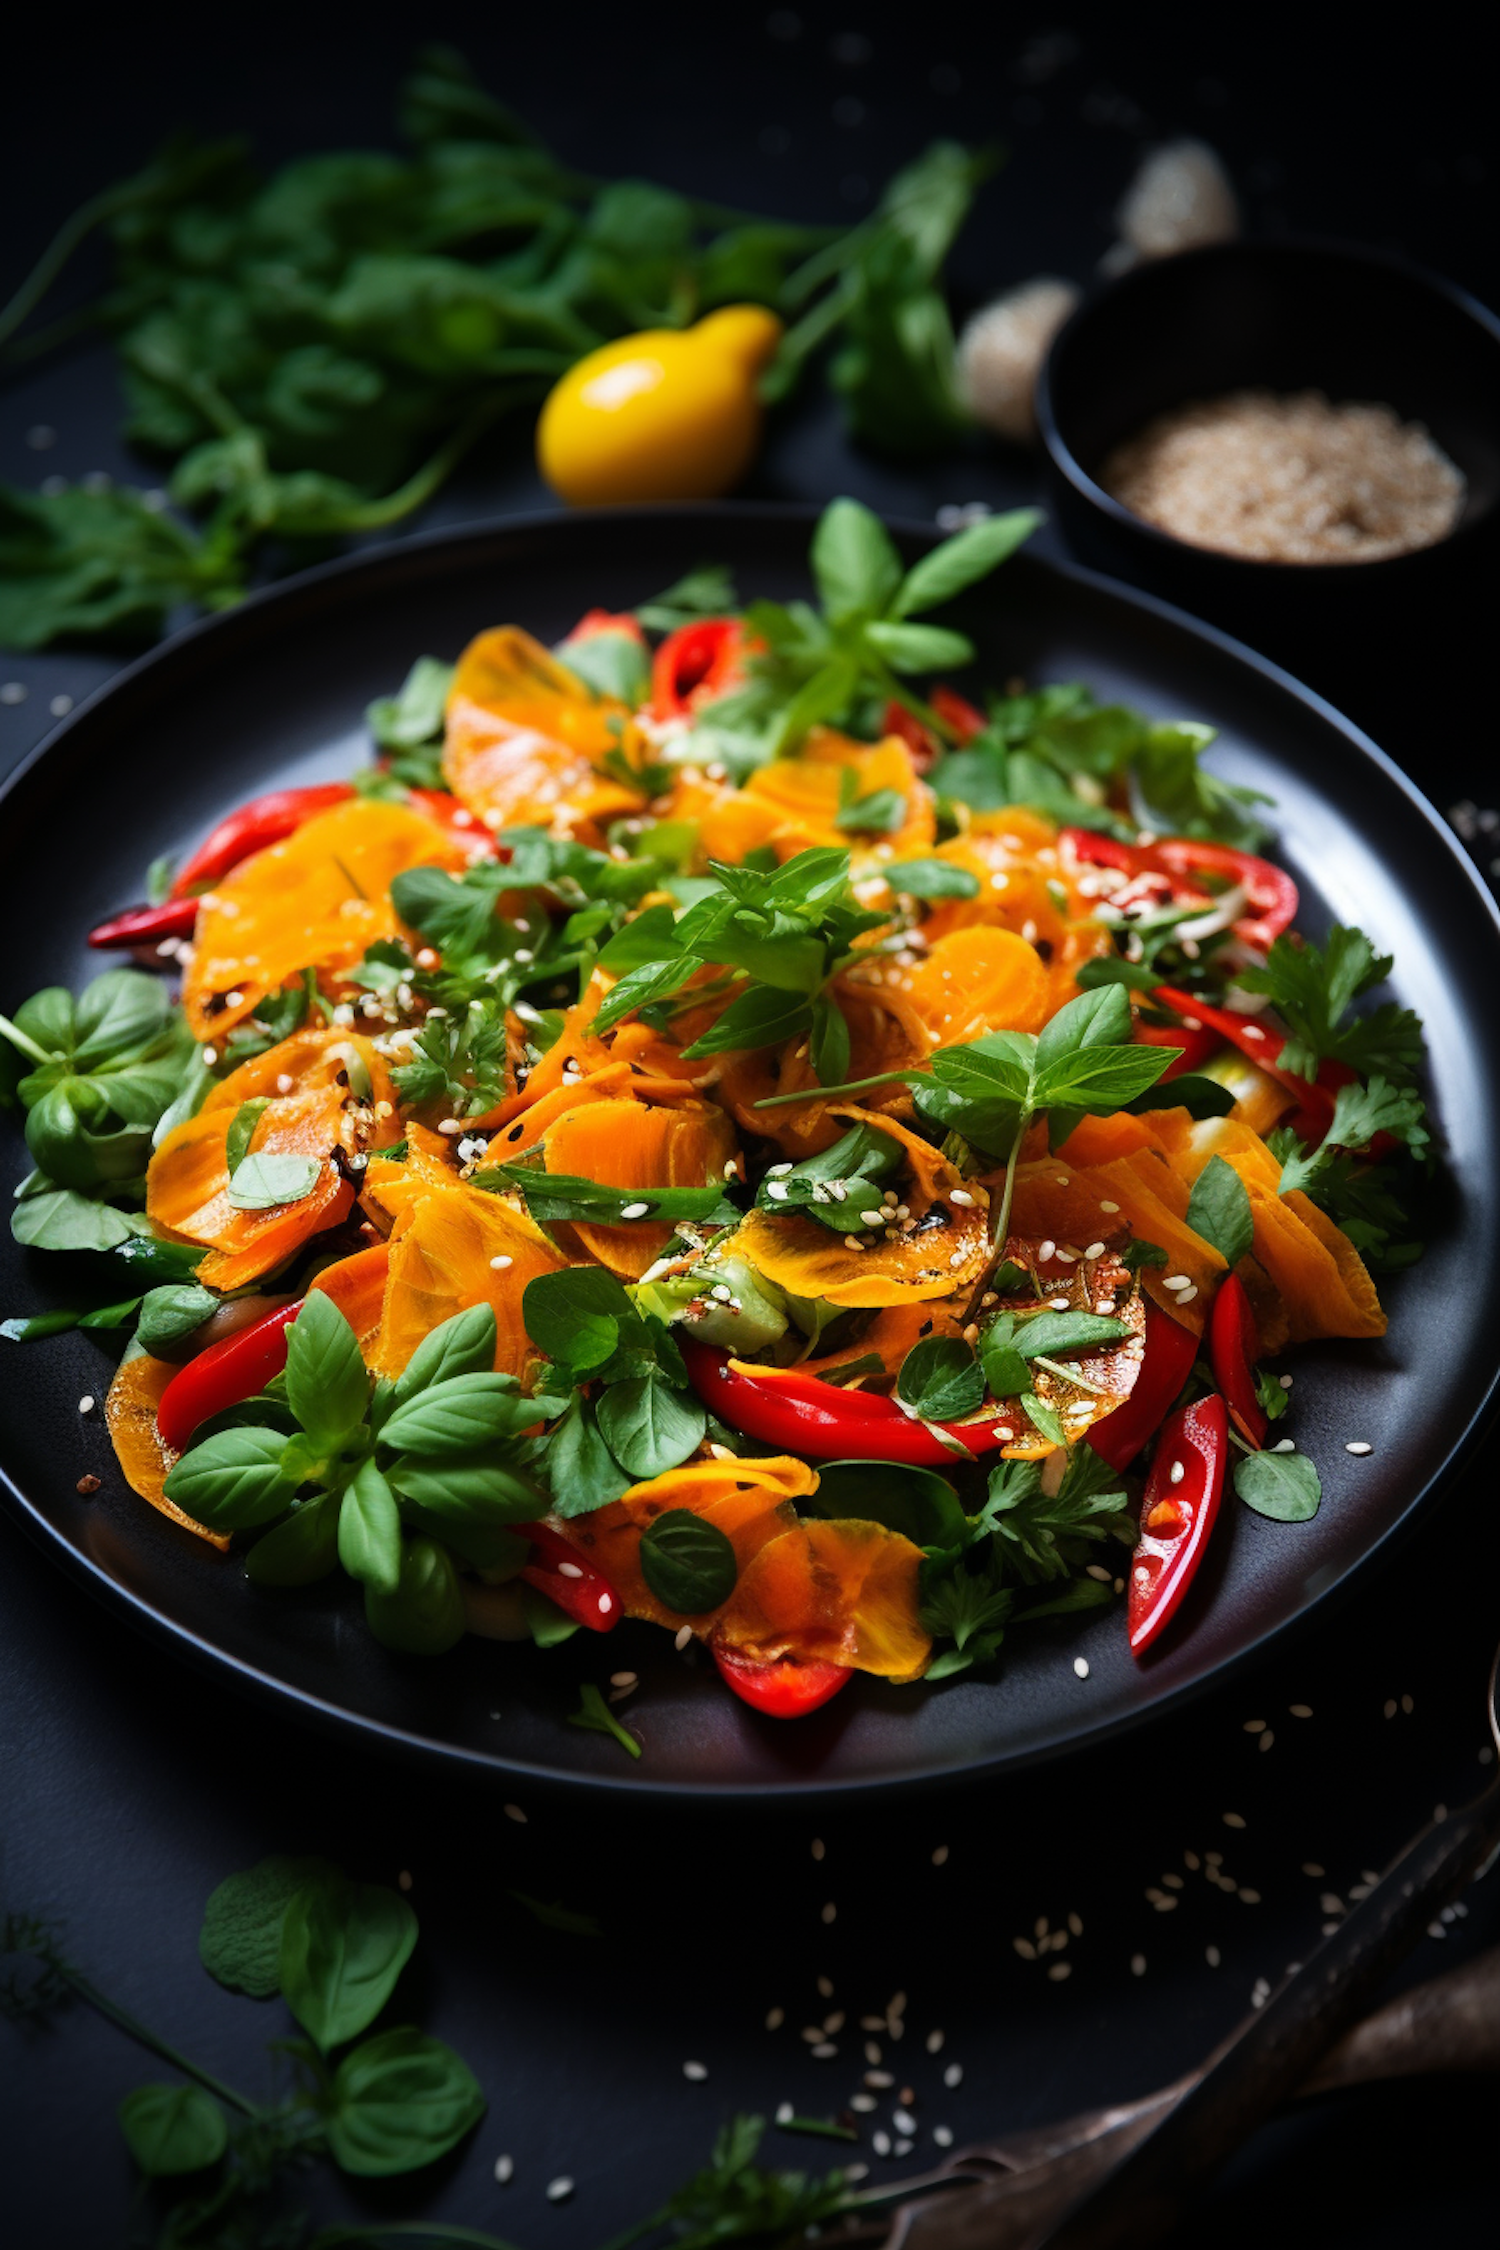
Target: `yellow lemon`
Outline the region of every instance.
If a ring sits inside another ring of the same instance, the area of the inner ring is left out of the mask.
[[[736,484],[754,455],[763,422],[756,381],[777,347],[783,326],[773,313],[755,304],[724,307],[685,331],[652,330],[625,337],[586,356],[561,379],[545,402],[538,424],[537,453],[542,476],[563,501],[577,506],[713,497]]]

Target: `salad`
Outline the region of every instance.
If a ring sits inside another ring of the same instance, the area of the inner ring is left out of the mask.
[[[1116,1603],[1137,1657],[1172,1625],[1230,1491],[1260,1515],[1295,1522],[1319,1506],[1318,1471],[1284,1434],[1292,1346],[1385,1332],[1375,1277],[1414,1258],[1402,1198],[1426,1159],[1417,1018],[1390,1001],[1355,1010],[1392,967],[1358,929],[1299,936],[1295,884],[1264,855],[1266,804],[1201,762],[1211,729],[1098,704],[1084,686],[1011,684],[976,701],[941,680],[974,664],[972,643],[930,615],[990,576],[1033,527],[1028,513],[980,520],[906,567],[877,518],[845,499],[826,510],[811,547],[818,605],[741,600],[725,571],[704,568],[631,613],[591,612],[551,651],[514,624],[481,633],[452,666],[428,656],[369,716],[378,755],[350,780],[272,792],[237,810],[89,942],[132,954],[75,995],[49,987],[0,1020],[0,1089],[23,1118],[30,1160],[11,1223],[24,1245],[94,1253],[107,1303],[5,1322],[8,1337],[131,1331],[105,1406],[119,1468],[131,1490],[274,1590],[348,1573],[387,1648],[440,1655],[467,1632],[546,1645],[641,1618],[706,1647],[731,1690],[770,1715],[811,1711],[861,1671],[897,1685],[992,1668],[1012,1627]],[[618,1729],[596,1692],[579,1721]]]

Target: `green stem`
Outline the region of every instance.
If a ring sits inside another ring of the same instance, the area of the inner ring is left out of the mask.
[[[44,1066],[57,1058],[43,1049],[6,1016],[0,1013],[0,1034],[21,1052],[38,1065]]]
[[[968,1325],[975,1317],[983,1296],[990,1286],[995,1270],[1004,1252],[1014,1194],[1016,1170],[1022,1145],[1034,1115],[1033,1106],[1029,1101],[1021,1110],[1007,1160],[1002,1197],[991,1235],[990,1252],[965,1312],[963,1324]]]
[[[480,404],[463,425],[402,485],[385,497],[349,511],[337,528],[348,532],[383,528],[418,508],[435,493],[470,447],[498,416],[531,394],[529,387],[496,392]]]
[[[261,2121],[265,2114],[258,2106],[192,2061],[66,1964],[61,1964],[62,1972],[74,1990],[87,2004],[147,2050],[205,2088],[223,2102],[252,2120]]]
[[[137,182],[123,186],[118,183],[80,205],[63,223],[22,284],[0,311],[0,343],[12,335],[46,294],[70,258],[92,230],[129,205],[139,191]]]
[[[762,1098],[753,1105],[758,1109],[817,1100],[824,1100],[888,1084],[907,1083],[927,1078],[930,1073],[914,1070],[902,1070],[878,1074],[856,1081],[845,1082],[832,1086],[817,1086],[802,1092]]]
[[[1101,1397],[1111,1395],[1105,1387],[1085,1378],[1073,1369],[1044,1355],[1036,1354],[1033,1358],[1033,1364],[1044,1369],[1073,1386]]]

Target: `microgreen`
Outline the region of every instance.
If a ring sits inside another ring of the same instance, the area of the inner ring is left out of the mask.
[[[1277,1521],[1299,1522],[1311,1519],[1318,1511],[1322,1490],[1320,1477],[1312,1461],[1305,1454],[1260,1451],[1242,1455],[1236,1462],[1233,1474],[1235,1490],[1239,1498],[1257,1513]]]
[[[707,1420],[666,1323],[638,1303],[615,1277],[600,1267],[576,1267],[532,1279],[522,1297],[527,1333],[553,1363],[552,1380],[586,1390],[588,1395],[549,1403],[548,1416],[561,1416],[539,1453],[539,1473],[549,1482],[557,1512],[579,1516],[617,1497],[629,1484],[659,1475],[689,1459],[703,1440]]]
[[[640,1759],[641,1745],[637,1738],[624,1727],[609,1708],[600,1689],[594,1683],[584,1683],[580,1689],[580,1705],[578,1710],[568,1715],[568,1723],[589,1731],[599,1732],[612,1737],[632,1758]]]

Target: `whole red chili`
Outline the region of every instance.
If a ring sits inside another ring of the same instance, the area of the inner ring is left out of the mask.
[[[563,1613],[579,1625],[596,1632],[612,1631],[621,1621],[624,1613],[620,1598],[608,1579],[581,1555],[568,1540],[541,1522],[523,1522],[512,1527],[517,1535],[532,1542],[533,1558],[520,1572],[521,1578],[548,1597]]]
[[[746,1704],[765,1715],[780,1719],[795,1719],[823,1706],[853,1678],[852,1669],[819,1660],[805,1661],[790,1657],[760,1662],[739,1652],[710,1644],[715,1663],[726,1684]]]
[[[1085,1434],[1090,1447],[1113,1469],[1123,1471],[1158,1428],[1183,1387],[1197,1354],[1197,1340],[1192,1332],[1148,1299],[1145,1308],[1144,1353],[1134,1386],[1122,1404],[1093,1424]]]
[[[272,791],[248,802],[221,820],[178,872],[171,891],[172,899],[184,899],[203,891],[253,854],[287,838],[310,819],[355,796],[354,785],[344,782]]]
[[[725,1353],[687,1339],[681,1346],[691,1382],[710,1411],[729,1426],[762,1442],[815,1460],[862,1459],[926,1466],[950,1465],[955,1455],[924,1423],[905,1415],[890,1397],[842,1389],[793,1370],[764,1369],[751,1376],[731,1366]],[[972,1455],[981,1455],[1013,1441],[1016,1428],[1000,1414],[992,1422],[939,1425]]]
[[[196,898],[174,899],[155,906],[143,906],[128,910],[95,927],[89,933],[87,942],[92,949],[122,948],[158,944],[167,940],[191,938],[195,927],[198,907]]]
[[[1130,1560],[1127,1623],[1130,1650],[1137,1658],[1158,1638],[1180,1604],[1200,1564],[1219,1509],[1229,1445],[1228,1418],[1223,1399],[1212,1394],[1177,1411],[1162,1430],[1142,1504],[1139,1540]]]

